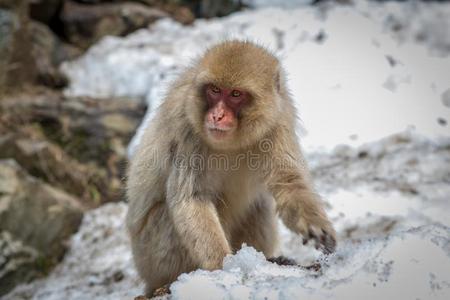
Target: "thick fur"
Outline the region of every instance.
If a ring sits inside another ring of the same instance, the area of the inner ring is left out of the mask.
[[[127,195],[130,203],[127,220],[135,263],[140,275],[146,283],[146,294],[151,295],[155,289],[173,281],[182,273],[201,268],[209,270],[221,268],[223,258],[239,249],[244,242],[271,257],[275,254],[277,243],[276,213],[290,230],[302,235],[307,240],[311,239],[327,253],[335,249],[335,232],[324,211],[319,198],[313,191],[294,130],[296,121],[295,110],[284,83],[284,75],[278,60],[266,50],[249,42],[229,41],[215,46],[183,73],[174,84],[145,133],[141,143],[131,161],[127,187]],[[251,102],[240,112],[238,129],[232,138],[225,143],[211,140],[205,133],[204,118],[207,109],[202,88],[207,83],[248,90],[252,96]],[[248,153],[256,157],[256,165],[248,160]]]

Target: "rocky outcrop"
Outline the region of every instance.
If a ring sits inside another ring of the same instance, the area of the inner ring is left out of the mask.
[[[99,99],[65,97],[61,93],[44,90],[39,90],[6,97],[0,102],[0,158],[13,158],[33,175],[43,179],[47,182],[80,198],[83,204],[88,207],[95,207],[103,203],[122,199],[122,179],[125,175],[126,163],[126,147],[145,112],[145,107],[138,103],[121,99],[97,100]]]
[[[94,168],[80,163],[64,152],[60,146],[47,140],[43,134],[34,128],[30,126],[17,131],[5,134],[0,140],[0,158],[7,158],[12,157],[33,175],[43,179],[53,186],[57,187],[79,197],[81,202],[89,207],[94,206],[101,202],[99,189],[105,185],[108,178]]]
[[[61,62],[73,59],[83,53],[80,49],[63,42],[46,26],[40,22],[30,21],[29,30],[31,34],[31,53],[36,65],[37,73],[35,81],[39,84],[55,88],[61,88],[67,85],[68,81],[65,75],[59,72],[58,67]]]
[[[20,282],[26,282],[47,274],[62,258],[65,253],[68,239],[78,229],[84,210],[98,206],[106,202],[122,200],[123,180],[126,167],[126,148],[145,112],[145,107],[138,103],[124,99],[100,99],[64,97],[62,93],[44,88],[29,87],[22,92],[4,95],[0,100],[0,295],[7,292]]]
[[[50,186],[30,175],[13,160],[0,160],[0,283],[0,295],[8,291],[19,282],[29,280],[45,273],[61,259],[66,249],[68,239],[79,227],[82,217],[82,209],[77,199],[60,190]]]
[[[5,96],[0,100],[0,296],[21,282],[26,282],[46,274],[65,254],[68,238],[78,229],[84,210],[98,206],[103,203],[122,199],[123,182],[126,166],[126,148],[129,141],[144,114],[145,107],[135,102],[124,99],[100,99],[64,97],[61,93],[42,88],[29,88],[25,91]]]
[[[90,5],[78,3],[74,1],[65,1],[60,17],[64,27],[64,33],[69,42],[83,48],[87,48],[105,35],[110,35],[123,36],[137,29],[146,27],[158,19],[168,16],[167,14],[158,9],[152,8],[139,3],[128,2],[120,3],[114,3],[94,4]]]
[[[39,255],[37,251],[31,247],[24,245],[22,241],[14,239],[14,237],[8,231],[0,231],[0,260],[1,264],[0,271],[0,296],[6,293],[13,288],[16,284],[29,281],[37,277],[39,272],[34,267],[39,259]]]
[[[67,78],[59,72],[57,67],[62,61],[72,59],[79,55],[81,51],[61,41],[48,27],[41,23],[30,20],[28,16],[29,12],[28,1],[0,1],[0,94],[28,85],[33,85],[37,83],[56,88],[61,88],[67,84]]]
[[[30,4],[30,14],[32,18],[46,24],[50,24],[55,21],[64,1],[62,0],[33,0]]]
[[[0,95],[5,90],[17,87],[33,81],[36,75],[36,69],[35,62],[29,50],[31,46],[29,29],[27,0],[4,0],[0,2]]]

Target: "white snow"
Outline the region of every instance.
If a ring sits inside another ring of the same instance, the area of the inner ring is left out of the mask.
[[[281,267],[267,262],[262,254],[249,247],[244,247],[234,256],[225,258],[223,271],[208,272],[200,270],[179,277],[178,281],[171,286],[174,299],[373,299],[447,299],[450,287],[449,269],[450,269],[449,251],[450,233],[448,227],[434,226],[424,226],[391,236],[386,239],[367,240],[357,244],[349,242],[343,244],[335,254],[321,260],[322,268],[318,273],[294,267]]]
[[[450,130],[450,3],[394,2],[381,3],[356,0],[353,5],[339,5],[333,2],[318,6],[302,5],[307,0],[279,1],[253,0],[255,9],[237,13],[223,19],[197,20],[193,26],[184,27],[170,20],[163,20],[148,29],[144,29],[123,38],[107,37],[94,46],[81,58],[63,65],[62,70],[72,79],[66,94],[101,97],[128,96],[149,103],[148,121],[162,98],[168,83],[186,65],[212,43],[228,38],[252,39],[272,49],[281,59],[289,76],[289,85],[302,119],[301,126],[307,130],[299,132],[317,189],[327,203],[327,210],[338,232],[339,244],[336,254],[325,257],[311,247],[303,246],[301,240],[280,224],[282,254],[296,259],[305,267],[318,259],[322,267],[318,272],[297,267],[282,267],[267,262],[261,254],[248,247],[225,259],[223,270],[209,272],[201,270],[181,275],[171,287],[173,299],[450,299]],[[5,299],[130,299],[143,291],[135,271],[123,224],[126,204],[120,203],[107,205],[86,214],[81,230],[73,238],[70,252],[49,277],[17,288]],[[140,140],[138,134],[130,148]]]

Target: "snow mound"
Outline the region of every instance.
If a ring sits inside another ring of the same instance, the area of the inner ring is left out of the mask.
[[[362,241],[356,244],[351,242],[341,245],[335,255],[320,258],[321,268],[320,272],[311,271],[296,267],[284,267],[267,262],[262,254],[249,247],[243,247],[236,255],[225,258],[224,270],[209,272],[200,270],[187,274],[181,275],[171,287],[173,299],[314,299],[447,299],[450,295],[450,228],[436,225],[428,225],[396,234],[388,238]]]

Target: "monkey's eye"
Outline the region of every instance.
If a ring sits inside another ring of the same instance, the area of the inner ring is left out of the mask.
[[[216,86],[215,85],[211,85],[210,88],[211,91],[215,93],[220,93],[220,89]]]
[[[233,97],[237,97],[241,96],[241,92],[240,92],[237,90],[233,90],[231,94]]]

